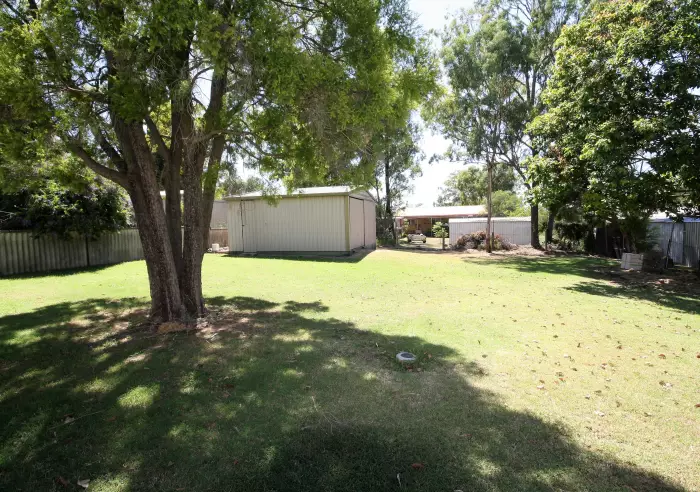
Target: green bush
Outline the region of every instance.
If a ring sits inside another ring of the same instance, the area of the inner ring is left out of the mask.
[[[485,231],[478,231],[476,232],[464,235],[458,238],[455,245],[455,249],[486,249],[486,245],[487,235]],[[517,246],[506,241],[499,234],[494,234],[492,248],[494,250],[511,250],[517,248]]]

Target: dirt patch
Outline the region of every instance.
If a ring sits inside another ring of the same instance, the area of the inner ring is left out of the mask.
[[[675,294],[686,294],[696,296],[700,296],[700,278],[695,272],[685,269],[672,269],[660,274],[656,273],[628,270],[623,270],[616,268],[602,269],[595,270],[602,278],[620,287],[646,289],[652,291],[657,291]]]

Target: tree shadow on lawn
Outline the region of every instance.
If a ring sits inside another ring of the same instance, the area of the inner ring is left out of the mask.
[[[621,270],[617,261],[594,257],[517,257],[511,256],[495,258],[472,258],[464,260],[477,265],[496,265],[530,274],[573,275],[589,279],[565,288],[570,291],[605,297],[616,297],[653,302],[672,309],[693,313],[700,313],[700,280],[691,272],[679,268],[669,270],[661,274]]]
[[[270,491],[481,490],[683,491],[661,477],[580,448],[563,428],[527,413],[511,410],[493,394],[471,384],[485,373],[477,362],[460,362],[452,349],[409,336],[387,336],[359,329],[350,322],[324,317],[325,305],[289,302],[279,305],[260,298],[212,298],[209,325],[201,331],[157,336],[141,325],[143,300],[125,299],[117,303],[98,299],[59,304],[0,319],[0,490],[78,490],[77,479],[91,479],[90,490],[253,490]],[[411,373],[393,361],[398,350],[410,350],[420,357]]]
[[[370,249],[360,248],[349,254],[345,253],[333,254],[322,252],[311,252],[307,253],[291,252],[287,253],[283,252],[278,252],[238,253],[230,253],[223,256],[233,257],[241,259],[266,259],[311,262],[353,263],[357,263],[361,261],[371,254],[376,249]]]

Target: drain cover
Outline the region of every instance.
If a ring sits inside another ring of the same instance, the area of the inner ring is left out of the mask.
[[[409,352],[401,352],[396,355],[396,357],[397,361],[402,362],[415,362],[417,357],[413,354]]]

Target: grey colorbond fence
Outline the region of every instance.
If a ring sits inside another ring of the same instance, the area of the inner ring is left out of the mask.
[[[656,233],[656,242],[661,249],[665,253],[669,247],[669,240],[670,244],[669,256],[673,259],[675,264],[696,268],[700,267],[700,221],[696,221],[673,224],[671,221],[652,221],[648,228]]]
[[[53,271],[115,264],[128,261],[140,260],[144,258],[138,231],[134,229],[129,229],[114,233],[105,234],[95,241],[90,241],[83,238],[72,240],[64,240],[51,236],[42,236],[34,238],[31,231],[0,231],[0,276]],[[209,243],[218,242],[223,247],[228,245],[227,229],[211,229]]]

